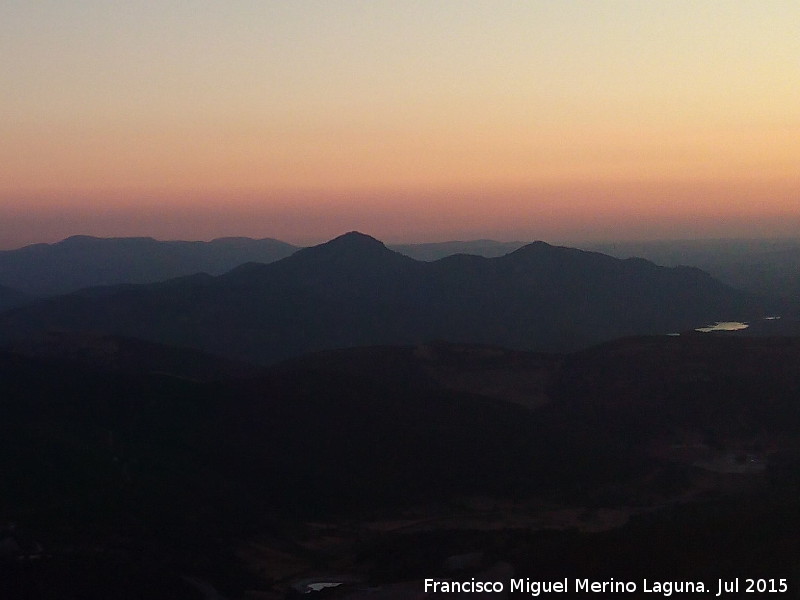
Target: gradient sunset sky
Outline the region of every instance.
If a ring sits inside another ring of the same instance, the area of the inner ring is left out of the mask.
[[[355,228],[390,242],[482,238],[559,241],[800,235],[800,3],[795,0],[527,0],[285,0],[171,1],[5,0],[0,13],[0,249],[87,233],[100,236],[148,235],[163,239],[208,239],[221,236],[275,237],[296,243],[315,243]]]

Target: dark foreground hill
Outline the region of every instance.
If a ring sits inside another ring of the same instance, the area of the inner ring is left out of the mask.
[[[218,275],[248,261],[270,262],[289,256],[298,248],[275,239],[221,238],[210,242],[192,241],[160,241],[150,238],[100,238],[88,236],[74,236],[54,244],[35,244],[14,250],[0,251],[0,283],[37,295],[48,295],[68,293],[85,287],[129,283],[148,283],[202,272]]]
[[[143,340],[110,334],[98,334],[90,332],[51,331],[16,342],[8,349],[16,355],[58,361],[70,361],[84,368],[89,367],[132,374],[160,374],[197,381],[214,381],[224,379],[253,377],[264,371],[260,367],[215,356],[194,349],[180,348]]]
[[[511,562],[524,577],[708,578],[739,576],[749,567],[755,577],[787,577],[800,562],[796,533],[800,453],[800,345],[796,339],[751,339],[699,334],[624,339],[571,355],[534,354],[491,347],[446,344],[354,349],[300,357],[243,382],[197,382],[165,375],[0,354],[0,466],[4,484],[0,515],[22,533],[4,532],[4,553],[18,552],[8,540],[20,538],[19,555],[0,556],[0,583],[20,592],[5,597],[56,598],[195,598],[182,575],[209,581],[235,599],[246,587],[283,593],[293,579],[342,569],[371,583],[370,597],[381,597],[381,583],[440,575],[444,557],[479,551]]]
[[[641,259],[619,260],[600,254],[536,242],[499,258],[456,255],[430,263],[417,261],[392,251],[373,238],[354,232],[270,264],[245,264],[221,276],[197,275],[150,285],[100,288],[48,300],[0,315],[0,340],[8,340],[52,329],[87,330],[133,336],[207,351],[239,360],[264,363],[323,349],[384,344],[417,344],[436,339],[499,345],[527,350],[566,351],[626,335],[679,331],[719,320],[743,320],[760,314],[764,307],[748,295],[726,287],[696,268],[662,268]]]

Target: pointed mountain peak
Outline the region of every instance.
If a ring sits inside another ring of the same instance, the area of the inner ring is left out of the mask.
[[[355,231],[344,234],[319,245],[304,249],[302,252],[308,255],[323,256],[346,255],[351,256],[360,255],[364,256],[371,255],[381,255],[396,254],[392,250],[388,249],[382,242],[368,235]]]
[[[364,248],[365,250],[369,248],[386,248],[384,244],[375,238],[357,231],[351,231],[335,238],[321,245],[321,247],[343,247]]]
[[[339,278],[343,273],[384,271],[418,263],[415,260],[387,248],[381,241],[360,232],[352,231],[321,244],[300,249],[288,257],[269,265],[253,263],[242,265],[227,274],[233,277],[249,277],[256,273],[271,273],[276,270],[281,271],[286,270],[305,273],[304,277],[311,273],[320,273],[327,277]]]
[[[556,247],[551,244],[540,240],[537,240],[523,246],[519,249],[525,249],[534,250],[539,249],[539,250],[547,248],[551,248]]]
[[[51,245],[62,245],[66,246],[71,245],[78,245],[82,244],[93,243],[101,239],[101,238],[95,236],[87,235],[73,235]]]
[[[558,249],[563,249],[562,247],[554,246],[543,241],[534,241],[534,242],[527,244],[508,254],[505,256],[523,256],[539,254],[547,252],[551,252]]]
[[[327,265],[337,264],[343,268],[352,269],[374,269],[397,265],[417,262],[412,259],[387,248],[382,242],[368,235],[353,231],[342,235],[322,244],[302,249],[286,259],[290,264]]]

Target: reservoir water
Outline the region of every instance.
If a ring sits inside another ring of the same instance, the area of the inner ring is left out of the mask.
[[[727,321],[725,322],[716,322],[715,324],[695,329],[695,331],[702,332],[725,331],[735,331],[745,329],[749,327],[748,323]]]

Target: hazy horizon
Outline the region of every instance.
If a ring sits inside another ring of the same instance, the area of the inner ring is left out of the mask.
[[[351,229],[341,231],[329,237],[319,238],[311,238],[305,243],[268,234],[252,236],[248,235],[225,235],[200,238],[190,237],[161,237],[144,233],[132,235],[105,235],[80,232],[57,238],[36,240],[17,246],[4,246],[0,243],[0,251],[16,250],[27,246],[41,244],[56,244],[74,237],[86,237],[106,239],[152,239],[158,242],[212,242],[217,240],[243,238],[255,240],[264,239],[272,239],[299,247],[306,247],[321,244],[352,231],[357,231],[375,238],[387,245],[393,246],[477,242],[481,241],[503,243],[529,243],[542,241],[552,245],[579,246],[594,245],[598,246],[617,244],[625,245],[648,244],[710,243],[785,242],[800,242],[800,233],[786,236],[738,236],[653,238],[649,239],[637,238],[615,238],[555,239],[532,238],[492,237],[476,235],[471,237],[450,237],[415,239],[384,239],[369,231]]]
[[[505,240],[619,240],[791,236],[800,230],[800,104],[794,82],[800,80],[799,4],[785,0],[744,0],[722,6],[712,1],[649,3],[621,1],[420,3],[298,0],[282,2],[108,4],[94,1],[67,3],[48,1],[10,5],[0,11],[0,73],[5,83],[0,99],[0,247],[9,248],[81,234],[104,236],[151,236],[163,239],[208,239],[225,236],[274,237],[305,246],[358,229],[390,242],[486,238]]]

